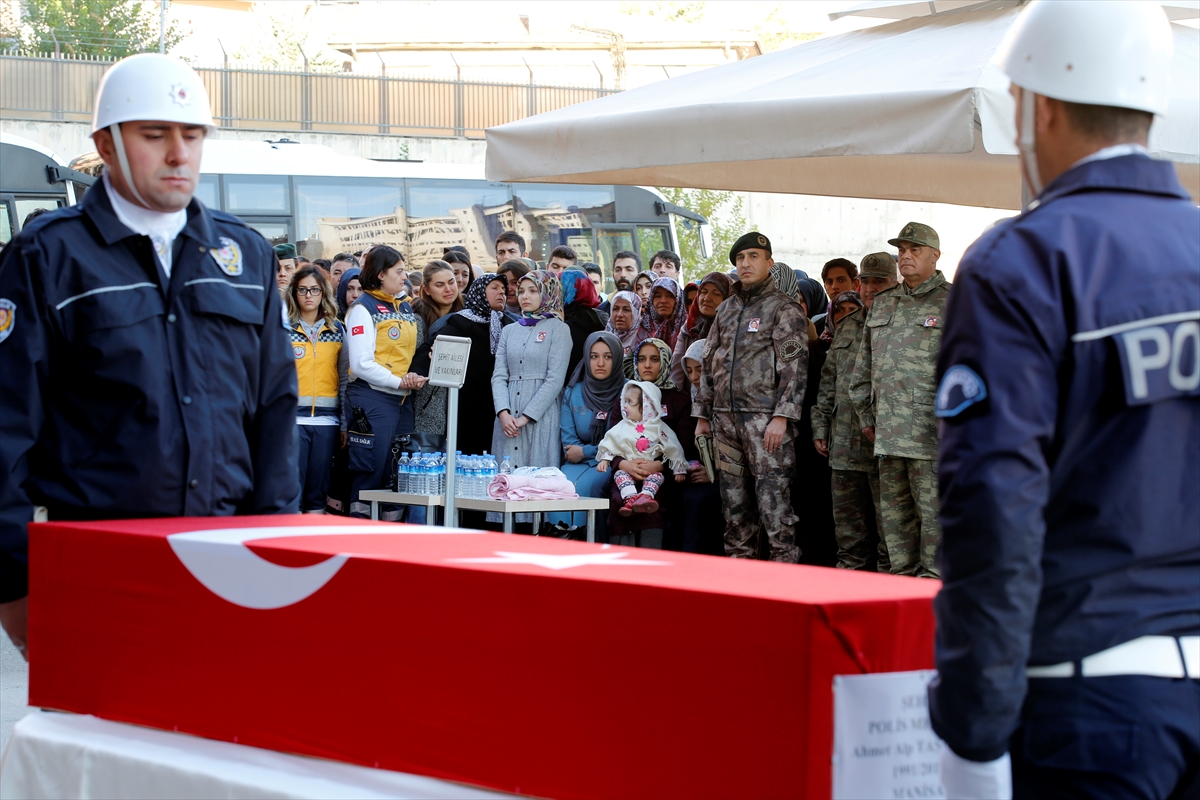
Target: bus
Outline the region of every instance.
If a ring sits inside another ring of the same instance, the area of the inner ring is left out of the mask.
[[[0,132],[0,246],[8,243],[20,230],[28,215],[40,209],[52,210],[75,204],[95,179],[90,175],[70,169],[53,152],[30,140]]]
[[[511,229],[525,238],[529,257],[544,265],[557,245],[571,246],[582,261],[600,264],[607,292],[612,292],[611,269],[613,254],[626,249],[641,254],[644,262],[659,249],[679,251],[675,222],[701,226],[701,242],[708,242],[705,217],[670,203],[653,189],[632,186],[505,183],[485,181],[482,167],[426,163],[417,161],[364,159],[342,155],[325,146],[296,143],[285,139],[258,142],[211,139],[205,143],[197,197],[209,207],[235,214],[273,243],[295,242],[299,254],[309,259],[330,259],[342,252],[356,253],[371,245],[387,244],[401,251],[413,270],[443,255],[446,248],[458,244],[467,248],[474,264],[490,272],[497,268],[493,243],[500,232]],[[98,159],[94,154],[77,158],[74,165],[95,171]]]

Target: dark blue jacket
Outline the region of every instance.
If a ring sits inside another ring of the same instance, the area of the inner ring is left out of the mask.
[[[294,441],[297,392],[294,364],[275,280],[277,263],[269,243],[234,217],[191,202],[186,226],[175,241],[171,279],[164,275],[149,238],[129,231],[116,217],[102,182],[97,183],[78,206],[39,217],[5,248],[0,259],[0,308],[10,307],[6,326],[0,313],[0,465],[0,603],[27,594],[27,527],[36,505],[46,506],[51,520],[295,512],[299,490]]]
[[[1143,635],[1200,633],[1200,239],[1200,215],[1168,163],[1129,155],[1079,164],[1048,185],[1035,208],[996,226],[972,245],[959,266],[949,298],[938,364],[937,415],[941,417],[939,477],[944,534],[940,562],[944,586],[936,597],[938,677],[929,690],[933,728],[959,756],[979,761],[1000,757],[1017,725],[1026,689],[1025,666],[1073,661]]]

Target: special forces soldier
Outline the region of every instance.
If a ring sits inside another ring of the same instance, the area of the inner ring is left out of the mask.
[[[796,519],[789,497],[795,461],[794,439],[805,393],[808,355],[808,323],[799,304],[778,290],[770,273],[773,263],[770,241],[758,232],[749,232],[737,240],[729,254],[739,276],[731,295],[718,309],[703,352],[703,375],[693,412],[697,419],[696,435],[713,433],[718,449],[719,486],[726,520],[725,547],[729,557],[754,558],[759,533],[765,530],[769,543],[771,560],[796,564],[801,553],[795,542]]]
[[[944,320],[944,310],[950,285],[935,265],[940,255],[938,234],[929,226],[911,222],[889,244],[897,247],[900,285],[878,292],[865,322],[863,341],[851,382],[850,395],[867,439],[873,442],[879,468],[881,527],[893,574],[939,577],[935,554],[942,534],[938,514],[935,462],[937,454],[937,430],[934,416],[935,366]]]
[[[873,540],[879,531],[877,521],[881,518],[878,464],[873,449],[850,399],[850,380],[862,343],[865,318],[873,303],[876,292],[862,294],[864,308],[855,311],[837,322],[829,353],[822,370],[820,391],[812,413],[812,434],[816,450],[829,458],[832,475],[833,512],[838,550],[837,568],[865,570],[870,567]],[[898,282],[895,259],[890,253],[880,252],[866,255],[861,262],[859,280],[874,285],[880,280],[888,289]],[[885,544],[879,536],[875,565],[879,572],[888,572],[890,568]]]

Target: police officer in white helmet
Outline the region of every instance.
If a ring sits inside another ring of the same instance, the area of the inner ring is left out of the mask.
[[[208,209],[194,198],[204,140],[214,124],[201,78],[181,60],[151,53],[124,59],[109,69],[98,88],[92,136],[107,169],[78,206],[39,216],[4,249],[0,264],[0,446],[0,622],[21,650],[25,644],[28,524],[41,506],[52,520],[248,514],[296,511],[298,492],[294,432],[296,377],[275,283],[276,260],[268,242],[233,216]]]
[[[936,599],[938,674],[929,692],[932,727],[947,744],[941,770],[948,797],[1195,797],[1200,795],[1200,309],[1200,214],[1168,163],[1152,159],[1145,149],[1154,115],[1166,114],[1174,34],[1158,2],[1036,0],[1021,12],[994,61],[1012,79],[1022,170],[1035,199],[1019,216],[986,232],[962,258],[950,296],[938,364],[939,478],[944,535],[940,560],[943,586]]]

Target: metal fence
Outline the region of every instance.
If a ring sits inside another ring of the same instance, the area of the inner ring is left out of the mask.
[[[220,127],[234,128],[404,135],[449,136],[482,138],[486,128],[614,93],[601,87],[554,86],[408,77],[369,76],[347,73],[286,72],[261,69],[197,67],[208,91],[214,117]],[[111,61],[82,58],[9,54],[0,56],[0,118],[34,120],[90,121],[97,87]]]

